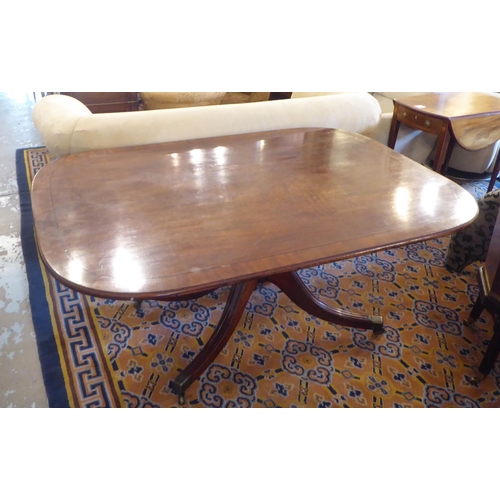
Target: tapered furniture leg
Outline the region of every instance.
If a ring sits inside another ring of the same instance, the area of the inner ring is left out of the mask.
[[[456,142],[453,136],[450,133],[450,139],[447,148],[443,164],[441,168],[441,172],[444,176],[447,167],[451,158]]]
[[[495,183],[500,172],[500,150],[497,154],[497,156],[492,173],[490,181],[488,187],[487,191],[488,193],[494,189]]]
[[[396,142],[400,126],[400,122],[397,118],[397,104],[395,104],[394,112],[393,115],[391,123],[389,136],[388,139],[388,144],[387,144],[389,148],[394,149],[395,147]]]
[[[249,299],[257,284],[257,280],[252,280],[237,284],[232,286],[226,305],[218,324],[213,334],[202,350],[196,357],[176,378],[173,382],[173,388],[179,399],[179,403],[184,405],[185,399],[185,391],[208,367],[215,359],[226,344],[234,331],[240,320]]]
[[[446,155],[450,141],[451,136],[447,126],[443,123],[443,127],[440,134],[439,134],[436,148],[436,152],[434,162],[434,170],[438,173],[442,173]]]
[[[340,310],[332,307],[322,302],[313,295],[307,288],[299,276],[297,272],[289,272],[270,276],[266,279],[277,286],[298,306],[308,313],[313,315],[323,320],[345,326],[350,327],[372,330],[377,334],[383,332],[383,319],[379,316],[363,316]]]
[[[484,304],[483,300],[481,296],[479,296],[474,305],[470,313],[468,318],[464,321],[464,325],[466,326],[470,326],[474,324],[481,315],[484,309]]]

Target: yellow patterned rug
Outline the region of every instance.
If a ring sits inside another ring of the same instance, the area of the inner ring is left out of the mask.
[[[500,407],[500,364],[496,364],[490,376],[479,384],[471,383],[492,333],[492,320],[486,312],[472,328],[462,325],[477,295],[477,265],[469,266],[461,275],[448,272],[444,266],[448,237],[304,270],[300,274],[306,285],[326,303],[356,312],[384,316],[385,333],[378,337],[369,331],[345,328],[319,320],[303,312],[273,285],[263,284],[255,291],[233,336],[216,360],[186,392],[186,406],[191,407],[494,407]],[[46,273],[37,255],[33,235],[29,190],[34,174],[51,160],[45,147],[17,151],[18,179],[22,211],[22,239],[30,289],[30,298],[42,369],[51,407],[178,407],[177,397],[171,390],[171,382],[206,343],[219,319],[229,292],[229,288],[222,288],[196,301],[170,302],[145,301],[139,310],[130,302],[100,299],[76,293],[57,282]],[[483,187],[472,186],[479,194]]]

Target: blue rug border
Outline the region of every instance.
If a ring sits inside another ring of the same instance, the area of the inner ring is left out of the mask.
[[[70,407],[56,341],[54,335],[50,313],[45,291],[45,286],[35,240],[31,199],[24,156],[24,151],[38,149],[35,147],[16,149],[16,171],[21,211],[21,244],[25,262],[28,280],[29,298],[38,351],[41,364],[42,374],[50,408],[66,408]]]

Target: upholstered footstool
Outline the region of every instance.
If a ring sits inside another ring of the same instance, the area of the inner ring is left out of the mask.
[[[461,272],[465,267],[474,262],[479,261],[485,261],[500,206],[500,190],[494,190],[482,197],[478,202],[479,210],[479,214],[475,221],[469,226],[462,230],[452,235],[446,258],[446,267],[449,271],[456,272]]]

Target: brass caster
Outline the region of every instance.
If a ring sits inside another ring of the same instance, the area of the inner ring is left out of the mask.
[[[377,335],[383,334],[384,332],[383,318],[379,316],[371,316],[371,320],[374,324],[373,329],[373,333]]]
[[[482,382],[486,377],[487,376],[481,373],[476,376],[471,377],[471,382],[475,384]]]
[[[477,320],[468,318],[463,321],[463,324],[468,327],[472,326],[476,321]]]
[[[140,300],[136,300],[138,301],[134,301],[134,306],[136,309],[137,310],[141,309],[142,303],[144,301]]]
[[[171,387],[174,394],[177,394],[178,400],[178,404],[182,406],[183,405],[184,405],[186,401],[185,398],[185,391],[184,393],[185,388],[183,388],[181,383],[176,379],[177,380],[172,381],[172,385]]]

